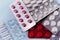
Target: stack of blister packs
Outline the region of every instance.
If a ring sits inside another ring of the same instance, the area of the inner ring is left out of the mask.
[[[60,11],[60,8],[58,3],[54,0],[16,0],[16,1],[10,4],[9,3],[9,7],[11,11],[9,13],[12,11],[12,15],[11,16],[9,15],[6,17],[10,19],[7,20],[6,18],[7,21],[0,22],[0,36],[1,40],[60,40],[60,13],[59,15]],[[8,17],[9,16],[11,17]]]

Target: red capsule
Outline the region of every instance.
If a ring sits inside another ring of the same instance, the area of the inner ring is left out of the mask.
[[[52,34],[48,31],[47,31],[44,36],[46,38],[50,38]]]
[[[30,33],[29,31],[28,37],[33,38],[34,36],[34,32],[32,30]]]
[[[43,26],[42,28],[42,25],[37,25],[37,29],[36,27],[37,30],[42,30]]]
[[[42,38],[43,34],[42,32],[38,32],[35,37],[38,38]]]

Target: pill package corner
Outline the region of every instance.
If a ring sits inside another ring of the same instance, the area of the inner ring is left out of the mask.
[[[10,5],[10,7],[17,20],[19,24],[20,25],[22,30],[25,31],[26,31],[35,25],[36,23],[33,19],[29,13],[29,12],[25,6],[23,2],[22,4],[22,0],[21,1],[19,0],[17,1],[16,1]]]

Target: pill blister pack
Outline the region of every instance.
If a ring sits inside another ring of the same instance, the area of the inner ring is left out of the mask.
[[[36,23],[33,19],[29,13],[29,12],[22,1],[23,0],[19,0],[15,2],[10,5],[10,7],[17,20],[22,30],[25,31],[29,29],[35,25]]]
[[[41,24],[42,22],[41,21],[39,22],[33,27],[28,31],[28,37],[33,39],[36,38],[36,39],[39,38],[37,39],[41,38],[39,39],[43,38],[45,40],[46,37],[46,40],[48,39],[51,40],[60,40],[60,30],[56,31],[56,28],[55,30],[52,26],[51,28],[53,28],[53,30],[57,32],[58,33],[54,33],[48,29],[50,29],[50,27],[51,26],[45,26]],[[47,25],[48,22],[46,22],[46,25]],[[58,26],[53,26],[56,27]],[[47,20],[46,18],[45,20]],[[58,10],[57,9],[57,11],[58,11]],[[54,10],[54,12],[55,12],[55,11]],[[44,22],[43,21],[43,23],[44,23]]]
[[[2,40],[14,40],[12,36],[7,28],[6,24],[0,22],[0,36]]]
[[[2,14],[7,13],[7,14],[11,14],[11,15],[8,15],[8,16],[6,15],[7,19],[5,18],[5,16],[4,17],[2,16],[4,21],[5,20],[7,22],[5,23],[7,25],[7,29],[9,29],[7,31],[9,31],[10,34],[10,33],[13,39],[10,39],[10,40],[50,40],[50,39],[44,39],[44,38],[41,39],[41,38],[29,38],[27,37],[28,35],[27,33],[28,33],[28,31],[27,32],[22,32],[21,28],[20,27],[16,19],[14,19],[15,17],[12,16],[13,14],[12,15],[10,10],[9,11],[7,10],[9,8],[5,6],[6,9],[3,8],[4,10],[6,10],[6,12],[5,11],[3,11],[4,13]],[[51,38],[51,40],[60,40],[60,38],[59,38],[60,36],[59,36],[60,32],[58,31],[58,33],[56,34],[56,36],[58,36],[58,37],[54,37],[55,35],[53,35],[54,38]],[[40,30],[39,28],[34,26],[34,28],[38,29],[35,31]],[[11,0],[8,1],[8,0],[7,0],[8,2],[7,3],[6,6]],[[13,19],[10,20],[9,16]],[[38,35],[41,36],[39,35],[41,32],[37,33]],[[6,1],[3,1],[3,3],[5,3]],[[9,21],[7,19],[9,19]],[[37,35],[36,37],[38,37]],[[4,40],[3,37],[2,38]],[[3,36],[3,35],[0,35]],[[5,25],[4,26],[5,27]],[[40,26],[38,25],[40,27]],[[49,37],[51,37],[49,36]],[[14,0],[15,1],[15,0]],[[5,4],[4,4],[5,5]],[[2,10],[2,9],[1,9]],[[7,11],[8,11],[8,12]],[[0,12],[1,13],[1,12]],[[0,14],[1,15],[1,14]],[[12,17],[11,16],[12,16]],[[13,18],[12,17],[13,17]],[[0,18],[1,19],[1,18]],[[45,26],[44,26],[45,27]],[[46,26],[47,27],[47,26]],[[35,30],[35,29],[34,30]],[[30,32],[31,32],[31,31]],[[49,31],[48,31],[49,32]],[[35,34],[34,34],[35,35]],[[45,35],[46,35],[46,34]],[[45,36],[46,37],[46,36]],[[8,38],[9,39],[9,38]],[[6,39],[5,40],[6,40]]]
[[[60,36],[60,8],[58,9],[53,12],[51,12],[53,13],[48,16],[46,17],[48,18],[44,19],[42,24],[50,30],[53,34],[52,38],[53,37],[57,37],[55,36],[60,37],[59,34]]]
[[[39,22],[40,23],[38,23],[28,31],[28,37],[31,38],[41,38],[46,39],[44,38],[48,39],[52,36],[52,32],[48,31],[50,30],[45,27]]]
[[[23,1],[25,4],[31,15],[36,22],[40,21],[42,19],[48,15],[59,7],[57,3],[55,2],[57,1],[51,0],[23,0]]]

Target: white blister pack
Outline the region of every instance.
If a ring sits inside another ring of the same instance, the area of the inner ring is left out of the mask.
[[[36,23],[33,19],[29,13],[29,12],[26,7],[22,1],[23,0],[17,0],[17,1],[11,4],[10,7],[17,20],[23,31],[25,31],[29,29],[35,25]]]
[[[37,22],[39,21],[48,15],[59,7],[57,3],[55,2],[57,1],[51,0],[23,0],[23,1],[30,13],[34,20]]]
[[[60,33],[58,35],[58,32],[60,32],[60,8],[59,8],[53,12],[51,12],[53,13],[48,16],[46,17],[48,18],[44,19],[42,24],[50,30],[53,34],[52,38],[53,37],[56,37],[56,33],[58,36]]]

